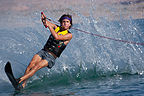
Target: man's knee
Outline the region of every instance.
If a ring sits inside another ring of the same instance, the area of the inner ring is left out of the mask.
[[[42,61],[38,63],[39,69],[43,68],[44,67],[48,66],[48,62],[46,60],[42,60]]]
[[[29,65],[34,66],[36,62],[33,60],[32,60]]]
[[[32,69],[37,71],[38,70],[44,67],[48,66],[48,62],[46,61],[41,60],[43,61],[40,62],[35,64],[33,68]]]
[[[40,69],[40,65],[38,64],[37,64],[31,69],[36,71]]]
[[[35,66],[36,64],[36,63],[40,62],[41,58],[40,56],[36,54],[35,56],[34,54],[34,56],[29,64],[29,68],[30,66],[31,68]]]

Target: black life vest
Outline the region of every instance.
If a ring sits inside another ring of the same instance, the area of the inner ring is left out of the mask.
[[[58,57],[60,56],[63,51],[66,47],[65,43],[64,45],[64,40],[55,40],[55,39],[52,34],[49,36],[49,38],[45,45],[43,49],[46,51],[49,51],[53,53]],[[58,31],[58,35],[66,35],[67,33],[71,33],[67,30],[66,30],[59,32],[60,31],[60,27],[57,27],[55,30],[56,34]]]

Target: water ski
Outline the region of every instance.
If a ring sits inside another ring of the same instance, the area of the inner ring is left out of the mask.
[[[5,66],[5,72],[7,76],[11,82],[13,86],[15,89],[16,90],[20,90],[21,88],[17,85],[19,84],[15,78],[12,71],[11,64],[10,62],[7,62]]]

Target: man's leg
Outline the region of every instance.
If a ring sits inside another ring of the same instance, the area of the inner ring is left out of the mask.
[[[40,62],[42,58],[38,55],[36,55],[38,54],[34,55],[31,61],[26,70],[24,75],[28,74],[30,70],[34,67],[36,63]],[[24,80],[22,85],[24,88],[26,84],[26,80]]]
[[[21,83],[21,82],[26,80],[35,74],[35,72],[36,72],[40,69],[44,67],[48,66],[48,61],[46,60],[40,60],[39,62],[35,63],[35,66],[34,67],[30,69],[28,73],[21,77],[19,83]],[[24,85],[23,87],[25,87]]]

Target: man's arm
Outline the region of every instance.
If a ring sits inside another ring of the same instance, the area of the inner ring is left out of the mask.
[[[58,27],[56,25],[52,23],[47,20],[46,21],[46,16],[43,12],[41,15],[41,17],[42,21],[45,27],[48,27],[50,31],[56,40],[63,40],[70,41],[72,39],[72,35],[73,34],[69,33],[65,35],[59,35],[55,32],[54,28],[55,29]]]
[[[70,41],[72,39],[72,35],[73,34],[69,33],[65,35],[58,35],[52,27],[52,26],[49,25],[48,27],[50,31],[56,40],[63,40]]]
[[[46,15],[42,12],[41,14],[41,18],[43,25],[47,28],[49,26],[50,26],[55,29],[58,27],[54,24],[50,22],[46,19]]]

